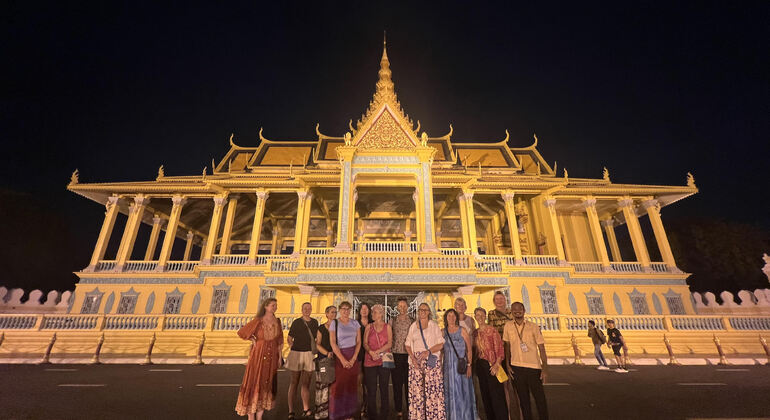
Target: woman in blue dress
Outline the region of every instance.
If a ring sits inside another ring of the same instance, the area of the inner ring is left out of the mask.
[[[444,315],[444,330],[445,340],[443,352],[444,356],[444,388],[447,420],[473,420],[477,418],[475,406],[474,387],[471,371],[471,344],[470,337],[464,328],[460,327],[457,312],[453,309],[448,309]],[[464,358],[465,373],[459,373],[458,359]]]

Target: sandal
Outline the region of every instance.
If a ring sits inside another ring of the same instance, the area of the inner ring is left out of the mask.
[[[292,412],[288,413],[288,415],[287,420],[295,420],[295,414]]]
[[[303,411],[302,417],[306,419],[313,419],[313,414],[314,414],[312,409],[308,409]]]

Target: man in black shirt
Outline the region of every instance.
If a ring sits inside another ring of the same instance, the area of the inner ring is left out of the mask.
[[[607,335],[608,339],[607,344],[613,351],[618,366],[614,371],[618,373],[629,373],[625,365],[624,360],[620,352],[625,344],[623,336],[617,328],[615,328],[615,321],[610,319],[611,320],[607,320]]]
[[[293,321],[288,334],[288,343],[290,347],[290,352],[285,366],[291,373],[291,380],[288,391],[289,420],[294,418],[293,406],[296,394],[297,385],[301,384],[301,397],[304,411],[302,417],[307,418],[313,414],[310,408],[310,384],[314,368],[314,356],[316,352],[316,344],[315,340],[318,329],[318,321],[310,317],[313,308],[309,302],[304,302],[302,306],[302,317]]]

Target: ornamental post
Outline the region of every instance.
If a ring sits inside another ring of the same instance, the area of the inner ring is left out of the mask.
[[[477,233],[476,232],[475,218],[473,206],[473,191],[464,191],[457,196],[461,207],[462,228],[463,232],[464,248],[469,248],[472,256],[478,255]]]
[[[158,241],[161,228],[163,223],[163,219],[158,215],[154,215],[153,220],[153,225],[145,254],[144,261],[151,261],[153,260]]]
[[[518,225],[515,212],[514,197],[514,191],[507,191],[501,194],[505,204],[505,211],[507,219],[512,247],[512,251],[514,256],[516,265],[522,265],[523,261],[519,235]]]
[[[613,262],[623,262],[622,255],[621,255],[614,228],[615,222],[613,218],[609,218],[601,222],[608,240]]]
[[[192,231],[188,231],[187,235],[186,236],[186,244],[183,259],[183,261],[189,261],[190,259],[191,252],[192,250],[193,242],[195,235]]]
[[[618,206],[622,209],[632,242],[637,261],[640,262],[644,271],[650,271],[650,259],[642,231],[636,214],[633,200],[629,197],[627,197],[618,201]]]
[[[260,235],[261,235],[264,212],[266,205],[266,201],[269,195],[269,192],[262,190],[256,191],[257,199],[250,243],[249,250],[249,254],[247,264],[253,265],[256,264],[256,257],[258,253]]]
[[[306,247],[307,234],[309,226],[309,219],[313,194],[306,190],[297,190],[298,199],[297,216],[295,226],[295,232],[293,256],[298,256],[302,248]]]
[[[561,230],[558,221],[556,210],[556,199],[549,196],[544,201],[544,206],[547,208],[549,217],[548,217],[554,239],[555,246],[560,265],[566,265],[566,260],[565,253],[561,235]]]
[[[341,165],[339,207],[337,229],[337,242],[335,248],[335,252],[350,252],[351,247],[353,227],[351,226],[352,222],[352,216],[355,212],[355,204],[352,166],[352,162],[356,149],[352,146],[338,146],[335,150],[340,161]]]
[[[106,209],[104,221],[93,252],[91,260],[85,271],[91,272],[94,271],[99,261],[103,259],[111,236],[116,218],[119,208],[119,197],[114,195],[109,197],[105,205]]]
[[[230,244],[235,214],[237,209],[238,197],[237,195],[232,195],[229,200],[222,235],[222,239],[219,254],[224,255],[230,254]]]

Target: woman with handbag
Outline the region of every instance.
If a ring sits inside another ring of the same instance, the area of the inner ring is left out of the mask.
[[[363,343],[366,351],[364,362],[364,373],[367,390],[367,411],[369,420],[387,420],[389,415],[389,388],[390,370],[395,367],[393,355],[390,351],[392,344],[392,331],[389,325],[384,322],[385,311],[383,305],[377,304],[371,308],[373,322],[366,326]],[[380,394],[380,410],[377,409],[377,393],[378,385]]]
[[[445,336],[444,351],[444,391],[446,404],[447,420],[476,420],[476,408],[470,356],[471,344],[470,337],[466,329],[460,326],[457,312],[453,309],[448,309],[444,315]]]
[[[446,414],[444,402],[444,382],[442,368],[439,357],[444,345],[444,340],[442,332],[437,323],[431,320],[431,310],[427,304],[421,303],[418,309],[418,320],[411,325],[409,331],[405,345],[409,358],[409,420],[446,420]]]
[[[342,301],[339,306],[339,318],[329,325],[331,347],[335,357],[335,380],[331,387],[329,405],[331,420],[342,420],[353,419],[358,412],[359,405],[357,388],[358,380],[358,374],[361,368],[358,359],[358,354],[361,347],[361,337],[360,324],[354,319],[350,318],[352,306],[348,301]]]
[[[483,308],[476,308],[474,316],[479,325],[474,334],[474,345],[476,349],[475,372],[478,379],[480,392],[487,420],[509,420],[508,408],[506,402],[504,384],[499,380],[508,381],[507,375],[502,365],[505,356],[503,343],[497,329],[486,323],[487,315]]]
[[[249,420],[261,419],[265,410],[271,410],[275,405],[275,395],[277,391],[276,374],[281,362],[281,349],[283,345],[283,332],[280,322],[274,315],[277,308],[277,301],[274,297],[263,301],[255,318],[240,329],[237,333],[240,338],[252,341],[253,345],[251,347],[242,383],[240,388],[235,410],[241,416],[248,415]]]
[[[319,327],[316,338],[316,342],[318,354],[316,360],[316,382],[315,405],[315,412],[314,416],[315,420],[329,420],[329,389],[334,379],[334,356],[331,345],[329,327],[337,315],[337,308],[334,306],[328,306],[325,311],[327,321]]]

